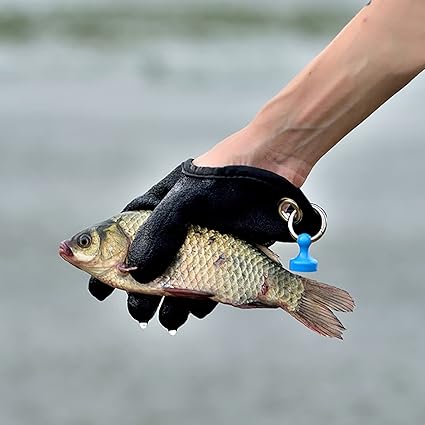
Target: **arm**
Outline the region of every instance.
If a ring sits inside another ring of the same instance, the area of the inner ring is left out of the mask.
[[[270,170],[285,177],[298,187],[302,185],[315,163],[348,133],[409,82],[425,68],[425,0],[374,0],[370,5],[363,8],[332,42],[279,93],[264,106],[248,126],[229,137],[195,160],[195,164],[205,166],[221,166],[235,164],[249,165]]]

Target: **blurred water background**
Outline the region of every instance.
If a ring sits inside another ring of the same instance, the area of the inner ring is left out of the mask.
[[[126,202],[150,187],[179,162],[202,153],[219,140],[242,127],[264,103],[307,63],[363,5],[363,1],[286,0],[221,2],[205,1],[0,1],[0,262],[2,294],[0,298],[0,425],[183,424],[337,424],[425,424],[425,345],[422,325],[425,319],[423,270],[425,121],[424,116],[425,80],[422,75],[360,126],[318,164],[303,188],[310,198],[327,209],[330,222],[327,235],[313,250],[322,263],[317,278],[349,290],[357,300],[357,311],[341,318],[348,329],[343,343],[316,336],[281,311],[246,311],[220,306],[205,320],[192,319],[173,339],[154,319],[144,333],[127,315],[124,294],[118,292],[101,304],[86,292],[86,275],[62,261],[57,254],[58,242],[86,226],[118,212]],[[283,259],[295,254],[294,246],[277,248]]]

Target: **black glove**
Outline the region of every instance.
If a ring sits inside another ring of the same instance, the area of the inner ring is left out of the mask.
[[[159,314],[159,322],[170,331],[178,329],[187,319],[189,312],[201,319],[211,312],[216,305],[216,302],[209,300],[197,300],[166,297],[163,302]],[[137,207],[132,210],[153,210],[160,202],[163,198],[182,176],[181,165],[180,165],[142,196],[137,198]],[[134,293],[129,293],[127,301],[128,310],[131,316],[141,324],[147,324],[154,315],[160,303],[162,297],[158,296],[151,296]],[[91,294],[100,301],[105,300],[115,289],[101,282],[93,277],[90,277],[88,288]],[[131,211],[128,205],[123,211]]]
[[[129,250],[128,266],[137,266],[137,270],[131,272],[134,278],[140,282],[149,282],[163,273],[172,261],[185,238],[190,224],[197,224],[226,233],[230,233],[250,242],[268,245],[275,241],[294,241],[289,233],[287,224],[278,213],[278,203],[284,197],[290,198],[297,203],[303,214],[303,219],[299,224],[294,226],[296,232],[314,234],[320,229],[321,219],[302,192],[285,179],[266,170],[245,166],[230,166],[218,168],[197,167],[189,160],[178,167],[145,194],[131,202],[124,211],[154,209],[152,214],[139,230]],[[175,330],[185,322],[190,312],[201,319],[212,311],[216,303],[210,300],[196,300],[181,298],[165,297],[159,313],[159,320],[168,330]],[[129,294],[128,307],[130,314],[140,322],[148,322],[154,314],[162,297]],[[89,287],[91,293],[99,299],[104,298],[113,291],[92,278]]]

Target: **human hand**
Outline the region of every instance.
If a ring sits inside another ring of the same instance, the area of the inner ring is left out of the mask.
[[[155,209],[152,214],[139,230],[130,248],[127,261],[129,267],[138,267],[130,274],[140,282],[149,282],[163,273],[172,261],[183,242],[190,224],[197,224],[234,235],[253,243],[268,245],[276,241],[293,241],[288,230],[287,223],[279,216],[278,207],[279,201],[284,197],[291,198],[297,203],[303,214],[303,220],[294,228],[297,233],[306,232],[314,235],[320,227],[322,221],[301,191],[285,179],[269,171],[247,166],[231,166],[215,168],[197,167],[189,159],[145,194],[131,202],[125,209],[126,211],[146,209]],[[169,331],[174,331],[186,321],[189,313],[199,317],[205,317],[215,307],[215,302],[181,298],[165,297],[159,313],[159,320]],[[131,315],[141,323],[147,323],[155,313],[161,298],[129,293],[128,306]]]

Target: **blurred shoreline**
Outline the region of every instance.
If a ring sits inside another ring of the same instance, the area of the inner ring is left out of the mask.
[[[305,36],[315,36],[337,32],[341,28],[341,24],[348,21],[353,16],[353,10],[343,4],[327,9],[317,3],[308,7],[283,10],[276,7],[267,7],[236,5],[194,4],[184,5],[156,4],[122,4],[56,6],[38,10],[10,7],[0,10],[0,43],[9,42],[19,43],[59,37],[65,42],[83,42],[104,44],[137,43],[157,37],[183,36],[196,38],[215,37],[225,38],[230,34],[235,35],[255,32],[260,35],[279,32],[299,33]]]

